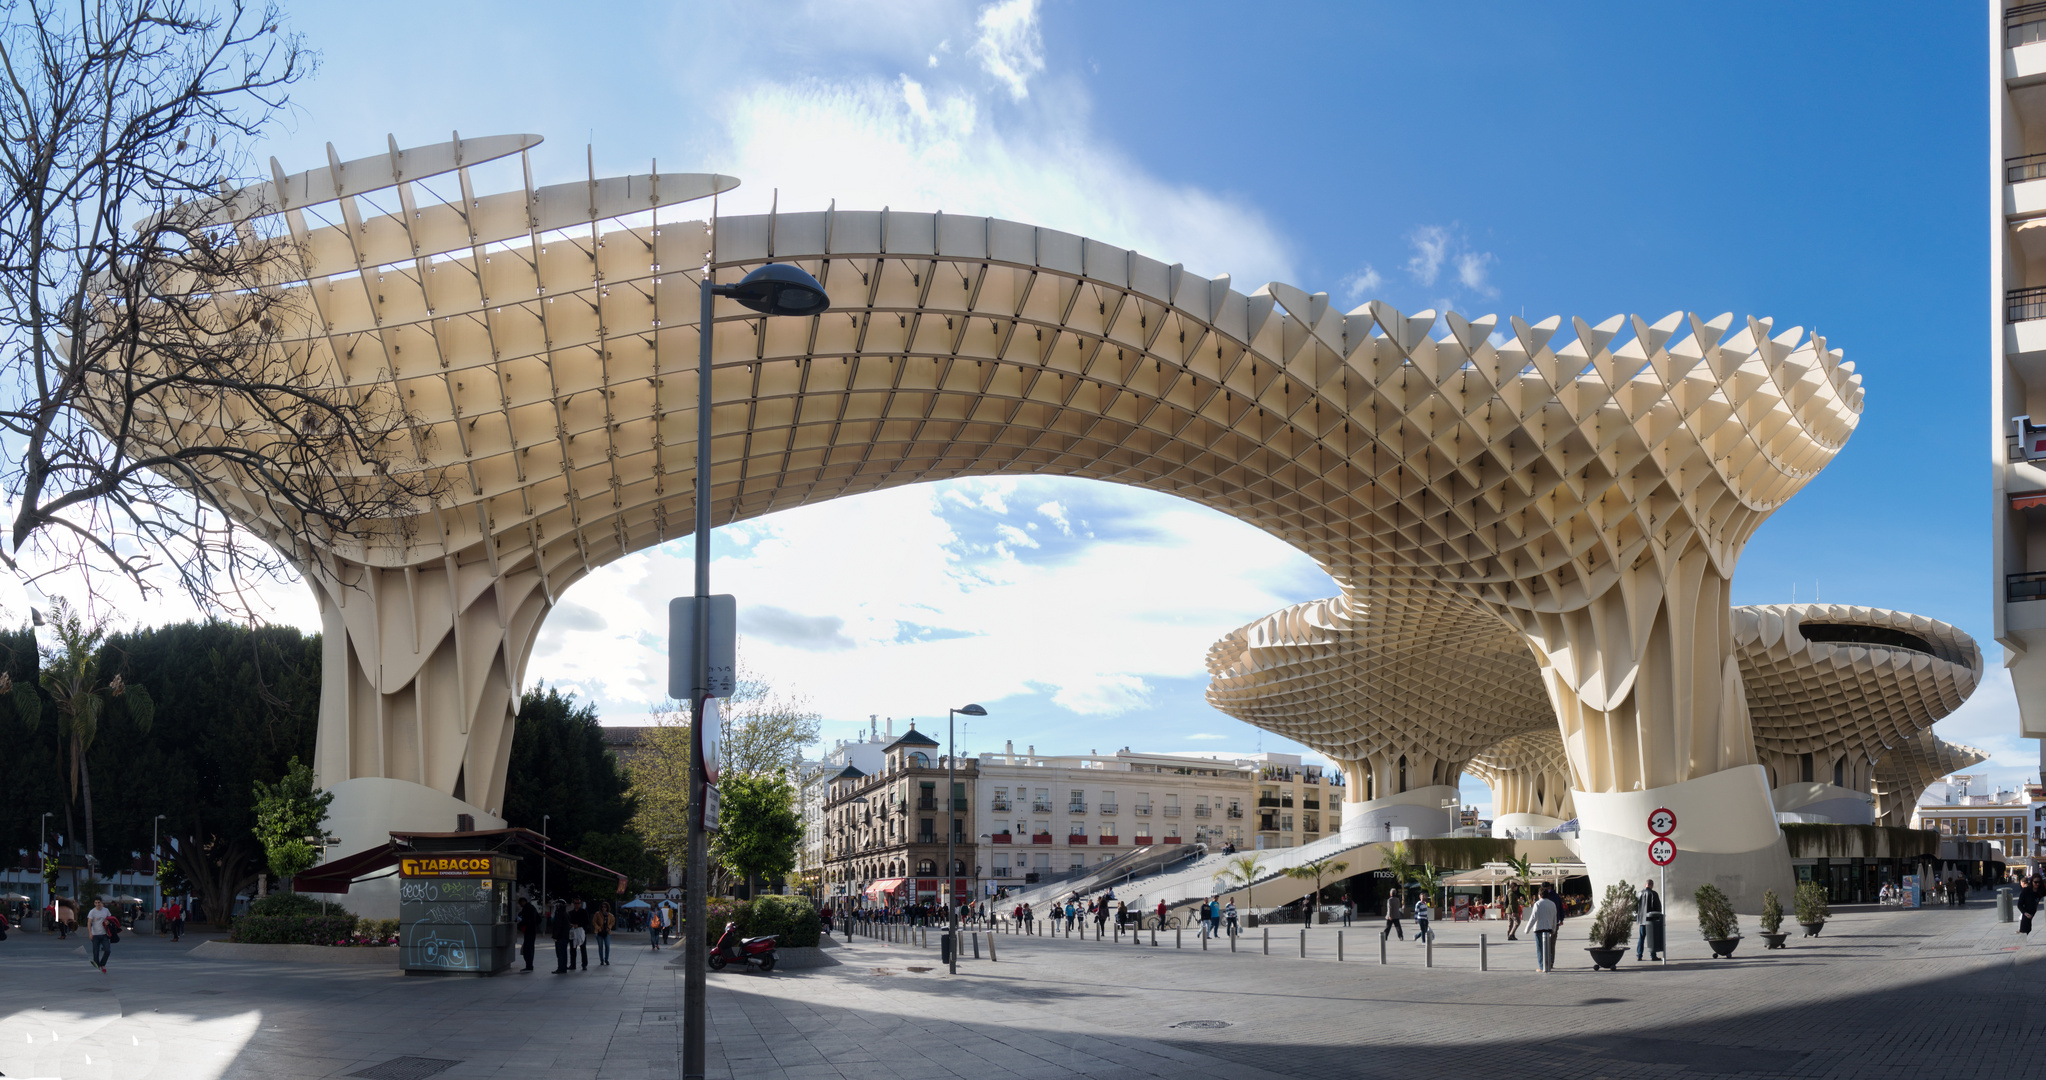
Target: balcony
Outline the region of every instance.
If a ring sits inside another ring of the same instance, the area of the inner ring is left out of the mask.
[[[1149,816],[1152,812],[1152,807],[1146,803],[1133,808],[1133,812],[1138,815]]]
[[[1054,839],[1052,834],[1048,833],[1033,834],[1031,839],[1032,843],[1038,845],[1048,845],[1052,844]]]
[[[1087,812],[1087,808],[1085,802],[1070,803],[1068,809],[1070,813],[1083,814]]]
[[[1280,806],[1280,800],[1275,796],[1259,797],[1256,805],[1259,807],[1265,807],[1276,808]]]
[[[1198,818],[1210,818],[1212,815],[1212,808],[1205,806],[1198,806],[1194,808],[1194,816]]]
[[[1155,840],[1151,837],[1146,835],[1138,835],[1133,840],[1133,845],[1140,846],[1148,846],[1154,844]]]
[[[1008,799],[997,798],[992,801],[991,809],[1000,812],[1007,812],[1011,810],[1011,805]]]
[[[1032,807],[1033,813],[1047,814],[1051,813],[1053,808],[1051,802],[1035,802]]]
[[[1301,802],[1302,809],[1317,810],[1321,809],[1321,804],[1318,800],[1310,799],[1306,799]]]
[[[933,833],[919,833],[916,837],[915,843],[922,844],[935,844],[937,841],[937,834]]]
[[[1167,844],[1174,845],[1182,843],[1182,838],[1177,836],[1169,836],[1162,839],[1162,843]]]
[[[937,801],[935,797],[922,797],[916,800],[916,808],[921,811],[934,811],[937,805]]]
[[[2010,324],[2046,319],[2046,286],[2007,290],[2006,298],[2006,319]]]
[[[2046,599],[2046,572],[2025,572],[2006,575],[2007,602],[2032,601]]]
[[[1233,806],[1227,810],[1227,817],[1233,819],[1239,819],[1244,816],[1241,808]]]
[[[1099,837],[1098,842],[1101,846],[1114,846],[1119,844],[1119,837],[1111,835],[1107,835]]]
[[[1181,808],[1177,806],[1166,806],[1163,810],[1163,816],[1170,818],[1178,818],[1181,812]]]
[[[1118,813],[1119,809],[1119,805],[1112,802],[1105,802],[1100,804],[1098,808],[1100,813],[1106,815],[1110,815]]]
[[[2013,48],[2046,39],[2046,3],[2033,3],[2010,8],[2005,11],[2005,26],[2006,48]]]
[[[1089,839],[1087,835],[1083,834],[1068,834],[1068,841],[1069,845],[1084,845],[1088,843]]]
[[[2020,183],[2035,179],[2046,178],[2046,153],[2039,153],[2006,158],[2006,183]]]
[[[952,798],[952,810],[955,812],[965,812],[968,808],[968,801],[965,797],[961,796]]]
[[[1012,834],[1004,832],[990,835],[990,841],[994,844],[1012,844]]]

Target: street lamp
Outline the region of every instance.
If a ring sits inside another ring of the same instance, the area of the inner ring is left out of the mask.
[[[162,906],[162,880],[160,874],[160,822],[166,819],[167,815],[159,814],[152,819],[152,884],[156,891],[156,905],[159,910]]]
[[[771,262],[749,273],[737,285],[717,285],[708,255],[701,272],[694,511],[695,626],[692,691],[693,713],[687,836],[682,1074],[686,1080],[698,1080],[705,1075],[706,1015],[706,857],[703,833],[705,805],[706,756],[705,707],[710,688],[710,591],[712,346],[715,296],[727,296],[747,309],[769,316],[818,316],[831,305],[827,292],[815,278],[792,264]]]
[[[980,717],[987,715],[987,711],[976,703],[950,710],[948,716],[947,797],[948,830],[947,835],[946,893],[951,950],[949,973],[956,975],[959,955],[958,936],[958,907],[955,891],[958,868],[955,852],[955,839],[958,835],[959,822],[955,815],[959,808],[954,795],[954,772],[956,765],[956,716],[961,715]]]
[[[46,860],[50,857],[47,848],[47,825],[50,818],[54,816],[54,812],[42,812],[39,828],[39,855]],[[51,909],[54,916],[54,897],[43,867],[39,862],[38,869],[38,882],[44,893],[44,908]],[[43,930],[48,931],[47,918],[38,917],[45,923]]]

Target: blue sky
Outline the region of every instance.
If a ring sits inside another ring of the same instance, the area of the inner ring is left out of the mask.
[[[550,4],[294,4],[287,10],[324,59],[268,151],[293,171],[322,161],[327,139],[346,157],[449,137],[525,130],[548,136],[534,158],[541,183],[582,176],[587,142],[600,172],[715,169],[744,179],[725,210],[859,205],[994,214],[1080,232],[1253,288],[1273,278],[1355,302],[1543,316],[1736,312],[1819,329],[1864,372],[1869,397],[1860,430],[1835,462],[1754,538],[1735,578],[1736,603],[1821,599],[1910,610],[1958,624],[1986,645],[1989,683],[1940,733],[1994,751],[2000,781],[2037,775],[2037,743],[2021,741],[1989,628],[1985,126],[1983,13],[1970,5],[1725,3],[1712,5],[1288,5],[906,2],[866,5],[795,1],[773,5],[611,3],[575,12]],[[1029,743],[1051,752],[1114,748],[1252,750],[1262,736],[1203,704],[1205,643],[1284,604],[1331,594],[1329,581],[1284,544],[1169,496],[1051,479],[933,485],[784,514],[719,536],[717,578],[751,610],[748,657],[771,677],[813,697],[840,735],[870,714],[924,717],[974,697],[990,708],[969,749]],[[527,674],[578,687],[616,721],[637,717],[658,693],[658,605],[689,582],[686,547],[615,563],[568,595]]]

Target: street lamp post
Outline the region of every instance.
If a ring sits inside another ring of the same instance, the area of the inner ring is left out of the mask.
[[[163,907],[162,882],[160,871],[160,822],[166,819],[167,815],[159,814],[152,819],[152,858],[151,863],[152,885],[156,892],[156,906],[159,911]]]
[[[39,915],[39,921],[44,923],[43,928],[46,932],[49,928],[48,924],[54,916],[54,897],[43,867],[39,862],[38,869],[38,883],[44,894],[44,909],[52,913],[48,916]],[[42,859],[46,860],[50,857],[47,848],[47,825],[54,812],[42,812],[39,830],[39,845],[38,852]]]
[[[772,262],[753,271],[735,285],[717,285],[711,261],[715,250],[715,239],[701,271],[694,510],[695,626],[692,691],[693,711],[685,887],[684,998],[682,1072],[685,1080],[698,1080],[705,1075],[706,1013],[706,857],[704,839],[706,783],[705,710],[710,688],[710,591],[712,346],[715,297],[727,296],[747,309],[771,316],[818,316],[831,305],[824,287],[798,266]]]
[[[947,788],[946,795],[948,816],[946,882],[945,894],[947,898],[949,931],[951,944],[949,973],[956,975],[958,962],[958,905],[955,893],[958,869],[955,852],[955,839],[958,835],[959,825],[956,815],[959,809],[954,793],[954,773],[956,765],[956,719],[957,715],[986,716],[986,710],[977,704],[970,704],[964,707],[949,709],[948,721]]]

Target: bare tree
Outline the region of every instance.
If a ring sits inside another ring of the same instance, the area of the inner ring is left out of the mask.
[[[217,11],[186,0],[18,0],[0,27],[0,478],[12,507],[0,560],[21,575],[79,569],[91,583],[111,572],[147,591],[161,569],[207,608],[247,611],[239,589],[247,575],[283,570],[283,557],[367,533],[371,521],[414,511],[430,492],[416,470],[391,468],[409,427],[390,390],[345,386],[312,348],[307,290],[293,286],[303,259],[257,185],[236,190],[252,144],[288,104],[288,89],[310,72],[315,56],[281,26],[277,10],[228,0]]]

